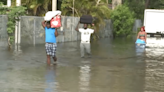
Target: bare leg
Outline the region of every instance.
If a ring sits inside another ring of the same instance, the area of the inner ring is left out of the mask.
[[[85,44],[86,52],[87,50],[88,57],[91,57],[91,54],[90,43],[86,43],[88,44]]]
[[[54,55],[53,59],[56,64],[57,59],[56,55],[55,57]]]
[[[84,58],[85,53],[84,48],[84,43],[80,43],[81,54],[81,58]]]
[[[56,44],[53,44],[51,49],[52,51],[52,57],[54,61],[53,65],[54,64],[58,63],[55,61],[57,61],[56,52],[56,48],[57,48]]]
[[[50,55],[47,55],[47,64],[50,65]]]

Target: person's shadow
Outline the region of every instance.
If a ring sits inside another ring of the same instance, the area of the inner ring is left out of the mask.
[[[56,82],[55,78],[56,78],[55,74],[56,70],[56,66],[47,66],[46,71],[45,75],[46,73],[45,78],[46,82],[45,80],[46,83],[45,92],[57,92],[56,86]]]

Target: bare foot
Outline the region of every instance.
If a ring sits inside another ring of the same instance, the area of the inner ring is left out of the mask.
[[[57,56],[53,57],[54,61],[53,65],[56,65],[57,63],[57,57],[55,57]]]
[[[50,65],[57,65],[57,62],[54,62]]]

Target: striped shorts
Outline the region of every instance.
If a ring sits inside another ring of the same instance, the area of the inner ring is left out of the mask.
[[[57,44],[55,43],[47,43],[45,44],[45,48],[47,55],[49,55],[55,57],[56,56],[56,52]]]

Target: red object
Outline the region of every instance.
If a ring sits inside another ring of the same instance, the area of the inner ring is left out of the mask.
[[[59,15],[55,16],[54,18],[52,18],[50,22],[51,28],[57,28],[61,27],[61,19]]]
[[[145,27],[144,26],[140,28],[144,30],[142,31],[145,31]]]

